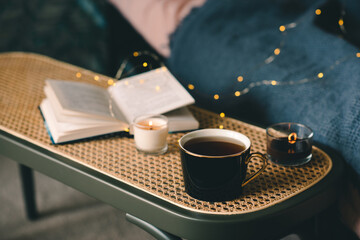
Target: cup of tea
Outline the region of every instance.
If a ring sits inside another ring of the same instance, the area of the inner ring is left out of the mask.
[[[263,172],[267,165],[267,160],[265,156],[258,152],[254,153],[250,153],[251,146],[251,142],[249,138],[241,133],[229,130],[219,129],[201,129],[185,134],[179,141],[183,174],[185,186],[185,191],[191,196],[197,199],[208,201],[226,201],[236,199],[241,195],[243,187]],[[262,161],[262,165],[261,169],[246,178],[247,167],[253,157],[259,157]]]

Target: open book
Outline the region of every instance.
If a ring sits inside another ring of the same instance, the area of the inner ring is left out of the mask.
[[[106,89],[92,84],[71,81],[47,79],[44,89],[46,97],[42,102],[39,108],[44,118],[47,129],[53,143],[61,143],[105,134],[124,131],[129,131],[132,121],[138,116],[148,114],[165,114],[169,119],[169,132],[191,130],[199,127],[199,123],[192,115],[186,106],[195,102],[193,98],[165,67],[154,70],[121,80]]]

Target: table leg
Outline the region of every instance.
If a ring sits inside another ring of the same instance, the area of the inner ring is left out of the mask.
[[[33,220],[37,219],[38,215],[35,198],[35,190],[34,185],[33,170],[25,165],[19,164],[19,169],[21,182],[25,208],[26,212],[26,215],[29,220]]]
[[[138,218],[127,213],[126,214],[126,219],[130,222],[136,225],[144,230],[159,240],[180,240],[182,239],[178,237],[162,230]]]

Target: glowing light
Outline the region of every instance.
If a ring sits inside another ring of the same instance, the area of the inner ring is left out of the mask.
[[[222,129],[225,127],[223,125],[219,125],[219,128]]]
[[[126,132],[130,132],[129,128],[125,128],[124,131]]]
[[[133,51],[133,56],[135,57],[139,56],[139,54],[136,50],[134,53]]]
[[[107,81],[108,85],[113,85],[114,83],[113,79],[110,79]]]
[[[153,123],[152,121],[149,121],[149,125],[150,127],[154,124]]]
[[[290,144],[294,144],[296,142],[297,138],[297,135],[294,131],[292,134],[291,132],[288,136],[288,141]]]
[[[243,76],[238,76],[237,79],[238,82],[242,82],[244,80]]]
[[[271,85],[276,85],[277,83],[274,79],[272,82],[271,80]]]
[[[316,9],[315,12],[316,15],[321,15],[321,13],[322,13],[320,9]]]
[[[77,72],[76,75],[77,78],[81,78],[82,74],[79,72]]]
[[[279,29],[282,33],[283,32],[286,30],[286,27],[282,25],[282,26],[279,27]]]
[[[147,67],[148,65],[148,63],[147,62],[143,62],[143,67]]]
[[[356,57],[360,58],[360,52],[358,52],[357,54],[356,52]]]
[[[321,72],[320,73],[319,72],[317,76],[319,77],[317,78],[323,78],[324,74]]]
[[[144,79],[140,79],[139,82],[141,84],[143,84],[145,80]]]
[[[344,22],[342,18],[340,20],[339,18],[338,24],[341,26],[343,26]]]
[[[158,86],[155,87],[156,91],[160,91],[160,86],[156,85]]]
[[[242,94],[238,91],[237,91],[234,93],[236,97],[240,96]]]
[[[188,88],[191,90],[195,89],[194,88],[194,85],[192,84],[188,84]]]
[[[129,82],[127,81],[124,82],[125,85],[129,85]]]
[[[225,117],[225,113],[221,112],[223,113],[220,113],[220,117],[223,118]]]
[[[99,76],[95,75],[94,78],[94,80],[98,81],[99,80]]]
[[[215,94],[214,97],[215,100],[218,100],[219,99],[219,95],[217,94]]]
[[[279,55],[280,53],[280,49],[278,48],[277,47],[274,51],[275,56],[276,55]]]

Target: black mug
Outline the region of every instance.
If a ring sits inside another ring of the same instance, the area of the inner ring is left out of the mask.
[[[234,131],[221,129],[202,129],[185,134],[179,141],[184,182],[185,186],[185,191],[191,196],[197,199],[214,202],[217,201],[226,201],[236,199],[241,195],[243,187],[262,173],[265,169],[267,165],[267,159],[262,153],[250,153],[251,145],[250,139],[246,136],[240,133]],[[263,164],[260,170],[246,178],[247,166],[253,157],[259,157]]]

